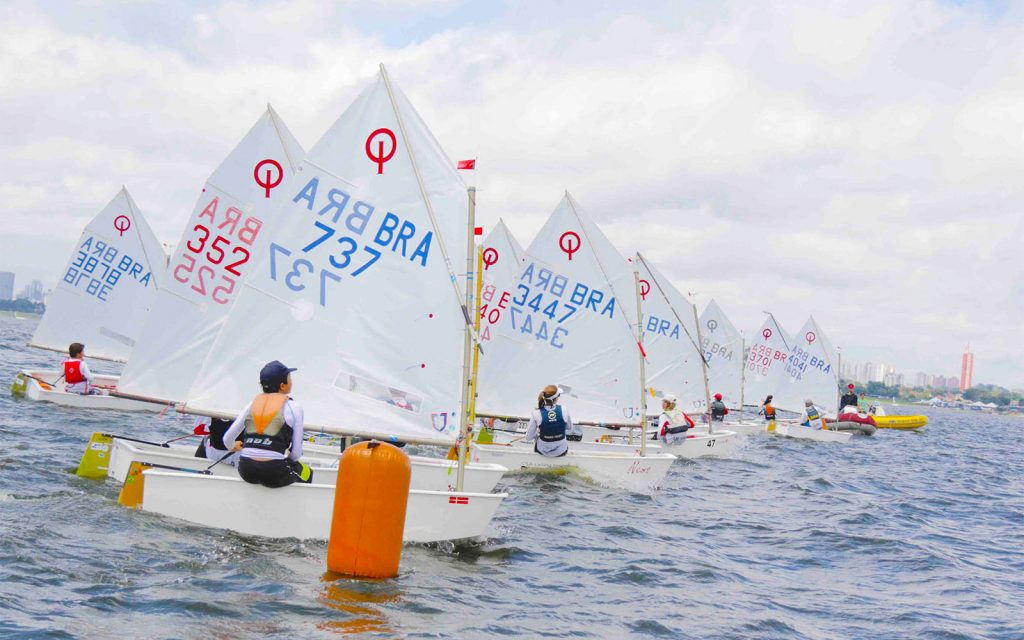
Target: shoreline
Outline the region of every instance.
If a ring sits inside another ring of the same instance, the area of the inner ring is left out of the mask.
[[[0,310],[0,319],[29,319],[36,320],[41,319],[42,315],[36,313],[16,311]]]

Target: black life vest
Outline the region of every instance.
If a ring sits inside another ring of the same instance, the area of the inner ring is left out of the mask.
[[[227,451],[228,447],[224,445],[223,438],[234,421],[212,418],[209,427],[209,444],[215,449],[223,451]]]
[[[714,401],[711,406],[711,414],[712,420],[717,421],[724,421],[725,416],[727,412],[725,405],[720,401]]]
[[[257,449],[271,451],[286,455],[292,443],[293,429],[286,421],[284,417],[284,409],[288,400],[287,398],[272,416],[262,415],[254,416],[252,407],[248,412],[245,418],[245,427],[242,434],[243,447],[247,449]],[[254,400],[255,405],[261,396]]]
[[[854,393],[847,393],[841,397],[839,406],[840,410],[846,406],[851,406],[858,407],[858,396]]]
[[[553,442],[565,439],[566,428],[567,426],[563,416],[562,407],[557,405],[539,409],[541,416],[541,420],[539,424],[540,439],[546,442]]]

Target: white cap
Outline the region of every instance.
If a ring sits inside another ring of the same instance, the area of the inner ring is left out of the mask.
[[[663,401],[669,402],[670,403],[675,404],[677,403],[677,399],[675,395],[671,394],[665,394],[663,397]]]
[[[812,406],[813,404],[812,400],[810,399],[805,399],[805,401],[804,401],[806,406]]]

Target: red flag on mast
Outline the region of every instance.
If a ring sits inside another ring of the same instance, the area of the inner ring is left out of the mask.
[[[470,160],[461,160],[457,162],[457,170],[475,170],[476,159],[472,159]]]

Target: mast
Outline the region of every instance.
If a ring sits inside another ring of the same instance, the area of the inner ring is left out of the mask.
[[[697,312],[695,300],[691,307],[693,307],[693,312],[697,333],[698,342],[700,345],[700,353],[703,376],[704,380],[705,396],[706,403],[705,412],[709,429],[709,434],[713,432],[713,428],[710,405],[711,404],[710,397],[707,360],[704,350],[699,318]]]
[[[468,439],[471,438],[472,428],[471,415],[473,411],[471,405],[475,384],[475,376],[471,366],[474,349],[473,334],[473,325],[467,324],[464,333],[463,356],[463,370],[465,379],[462,393],[458,445],[458,461],[456,491],[463,491],[465,468],[468,451]],[[468,214],[465,293],[464,309],[474,308],[474,289],[475,225],[475,211],[476,187],[467,188],[468,200]]]
[[[837,373],[836,378],[837,382],[836,389],[836,395],[841,398],[842,369],[841,368],[841,347],[836,346],[837,356]],[[837,417],[844,407],[837,405]]]
[[[642,312],[640,279],[638,269],[634,268],[635,287],[637,310],[637,339],[640,361],[640,401],[639,405],[640,417],[640,456],[646,456],[646,426],[647,422],[646,411],[646,397],[647,391],[645,365],[645,354],[643,346],[643,316]]]
[[[741,375],[740,398],[739,408],[741,412],[743,411],[745,395],[745,378],[746,364],[747,356],[746,358],[745,339],[741,333]]]
[[[642,255],[638,253],[637,256],[639,262],[643,264],[646,271],[657,288],[662,297],[672,312],[673,315],[692,345],[702,361],[702,367],[706,364],[704,360],[704,355],[701,347],[694,341],[681,317],[662,287],[659,280],[646,262]],[[708,390],[707,385],[707,377],[705,372],[705,387],[706,399]],[[694,313],[696,317],[696,310],[694,307]],[[700,339],[698,330],[698,341]]]

